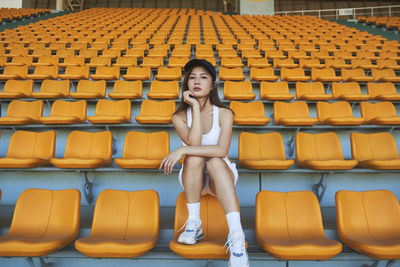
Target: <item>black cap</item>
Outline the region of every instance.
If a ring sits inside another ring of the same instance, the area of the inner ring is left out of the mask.
[[[216,80],[216,71],[214,67],[211,63],[206,60],[202,59],[193,59],[191,60],[185,64],[184,69],[185,73],[194,67],[199,66],[205,67],[204,68],[211,74],[214,81]]]

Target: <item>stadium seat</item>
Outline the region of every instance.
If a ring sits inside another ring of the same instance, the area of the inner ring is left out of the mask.
[[[373,77],[367,76],[366,75],[364,69],[358,68],[354,68],[356,69],[342,69],[342,80],[346,82],[353,82],[351,81],[358,82],[367,82],[372,81],[375,79]]]
[[[224,82],[224,89],[223,93],[224,95],[224,99],[235,100],[251,100],[255,98],[256,96],[253,92],[252,86],[250,81],[243,81],[239,82],[233,81],[228,81]]]
[[[228,68],[241,68],[245,65],[242,63],[242,59],[238,57],[233,57],[235,58],[222,58],[221,61],[221,67]]]
[[[141,48],[137,48],[133,47],[133,48],[127,50],[124,56],[125,57],[139,58],[143,58],[144,56],[145,49]]]
[[[107,49],[103,50],[101,55],[98,57],[107,57],[113,59],[111,60],[116,59],[121,56],[121,51],[118,49]]]
[[[63,62],[58,64],[60,67],[75,66],[84,66],[85,64],[85,58],[83,57],[79,57],[73,56],[75,57],[68,57],[64,58]],[[58,62],[58,59],[57,60]]]
[[[339,100],[348,100],[352,101],[357,100],[361,101],[364,100],[368,100],[371,96],[367,94],[362,94],[361,89],[359,83],[355,82],[341,83],[333,82],[332,85],[332,95],[334,99]]]
[[[374,83],[368,82],[367,85],[368,94],[371,96],[371,100],[394,101],[400,100],[400,94],[398,94],[396,88],[394,84],[390,82],[382,83]]]
[[[270,122],[270,118],[265,118],[265,112],[263,103],[260,101],[256,101],[245,103],[240,102],[236,101],[231,101],[230,106],[234,113],[234,119],[233,121],[235,125],[266,125]]]
[[[241,67],[237,68],[228,68],[220,67],[219,72],[219,80],[222,81],[243,81],[245,80],[245,76],[243,74],[243,70]]]
[[[61,79],[72,80],[79,80],[83,79],[88,80],[89,78],[89,73],[90,69],[89,66],[67,66],[64,74],[60,74],[57,76]]]
[[[116,59],[116,63],[113,63],[112,66],[114,67],[125,68],[132,67],[136,67],[137,65],[137,58],[131,57],[119,57]]]
[[[317,111],[319,124],[336,125],[334,126],[341,125],[359,125],[364,122],[364,118],[354,117],[353,114],[352,109],[350,105],[347,101],[342,101],[338,102],[329,103],[325,102],[317,102]]]
[[[159,69],[158,67],[158,72],[156,76],[155,74],[155,78],[158,80],[166,81],[171,80],[181,80],[182,78],[181,68],[177,67],[171,68],[164,67],[160,67]]]
[[[255,229],[257,242],[261,248],[277,258],[287,260],[326,260],[333,257],[341,252],[342,248],[342,244],[336,240],[328,239],[324,231],[321,213],[320,206],[316,197],[312,192],[308,191],[283,192],[259,191],[256,197],[256,208]]]
[[[273,106],[274,114],[274,124],[279,125],[293,126],[296,125],[313,125],[317,122],[317,118],[310,118],[309,110],[307,103],[303,101],[299,101],[290,103],[281,102],[279,101],[275,101]]]
[[[82,57],[86,59],[91,59],[93,57],[98,57],[98,51],[93,49],[81,49],[79,52],[79,57]]]
[[[359,68],[364,69],[371,69],[378,68],[379,66],[372,63],[371,59],[352,59],[351,62],[352,68],[359,69]],[[364,74],[365,76],[365,73]]]
[[[288,58],[284,55],[283,51],[271,50],[269,50],[265,52],[265,57],[268,59],[273,59],[271,60],[279,59],[283,59]]]
[[[239,55],[237,55],[237,51],[232,48],[233,49],[219,50],[218,53],[218,57],[222,59],[225,58],[235,58]]]
[[[225,214],[219,200],[215,197],[208,195],[201,196],[200,205],[200,214],[204,238],[200,240],[194,245],[187,245],[178,243],[177,240],[180,234],[179,229],[184,225],[188,215],[187,207],[184,192],[181,192],[177,198],[175,211],[174,234],[173,240],[170,241],[169,246],[171,250],[183,258],[198,259],[225,259],[229,258],[229,253],[225,253],[226,249],[224,247],[228,233],[228,227]]]
[[[85,65],[93,68],[102,67],[110,67],[111,65],[111,58],[107,57],[91,57],[90,60],[90,62]]]
[[[100,99],[97,103],[96,106],[95,116],[87,116],[87,120],[94,124],[110,124],[131,123],[131,101],[127,99],[115,101],[111,100]]]
[[[90,77],[94,80],[119,80],[120,78],[120,71],[119,67],[113,67],[100,66],[96,67],[96,72],[95,74],[91,74]]]
[[[57,191],[40,189],[25,189],[18,198],[14,211],[12,221],[8,233],[0,237],[0,255],[4,257],[31,257],[47,255],[52,253],[66,246],[75,240],[79,231],[80,205],[81,200],[80,193],[77,189],[61,190]]]
[[[114,160],[115,164],[122,168],[127,169],[158,169],[163,159],[168,155],[170,151],[170,147],[169,136],[167,132],[155,132],[149,133],[141,132],[131,131],[127,133],[125,138],[124,147],[123,151],[122,158],[118,158]]]
[[[58,66],[36,66],[33,74],[28,74],[27,77],[29,79],[37,80],[52,79],[57,79],[58,77]]]
[[[140,81],[129,81],[117,80],[114,84],[113,92],[108,93],[108,97],[112,98],[113,99],[138,99],[142,98],[142,82]]]
[[[345,245],[370,257],[378,259],[400,259],[400,226],[400,208],[398,200],[393,193],[387,190],[366,191],[360,192],[342,190],[337,192],[335,196],[336,204],[337,232],[341,240]]]
[[[0,118],[0,125],[17,125],[34,124],[39,123],[39,119],[42,115],[43,109],[43,101],[39,100],[30,102],[30,101],[13,100],[9,103],[6,116]]]
[[[106,84],[105,80],[95,81],[84,80],[80,80],[78,83],[77,87],[76,92],[70,92],[70,96],[73,98],[80,99],[91,99],[104,98],[106,93]]]
[[[371,72],[372,76],[374,81],[379,82],[400,82],[400,76],[397,76],[394,69],[381,69],[383,70],[372,69]]]
[[[178,81],[158,81],[156,80],[151,83],[150,90],[147,94],[147,97],[151,99],[175,99],[179,98],[179,85]]]
[[[15,56],[17,57],[13,57],[10,62],[7,62],[7,61],[3,64],[6,66],[22,66],[27,65],[25,66],[31,67],[33,62],[33,58],[32,57],[22,56]]]
[[[266,82],[262,81],[260,85],[260,98],[262,99],[275,101],[273,100],[290,100],[294,98],[294,95],[289,93],[289,88],[287,82],[281,81],[283,82]]]
[[[298,63],[294,63],[294,60],[291,58],[287,58],[289,59],[275,59],[273,62],[273,66],[275,69],[284,67],[287,68],[295,68],[299,67],[299,65]]]
[[[389,69],[400,70],[400,66],[397,61],[398,60],[390,59],[377,59],[376,62],[379,70],[380,69]]]
[[[249,50],[248,51],[247,49],[242,51],[242,57],[243,59],[247,59],[247,60],[251,58],[262,58],[262,56],[259,52],[259,51],[255,49]]]
[[[250,70],[250,80],[253,81],[274,81],[278,80],[279,77],[274,74],[274,69],[271,67],[261,68],[255,67],[251,67]]]
[[[284,144],[281,134],[276,132],[272,133],[264,133],[260,134],[244,132],[241,132],[239,136],[238,163],[245,168],[258,170],[277,169],[282,170],[290,168],[294,164],[294,160],[290,159],[286,159]]]
[[[0,92],[0,99],[4,99],[23,98],[30,98],[33,90],[33,80],[19,81],[21,80],[7,80],[4,86],[4,88],[2,92]]]
[[[247,61],[247,66],[249,69],[253,67],[260,68],[264,68],[271,67],[271,65],[266,58],[249,58]]]
[[[174,57],[172,56],[169,58],[168,67],[172,68],[177,67],[182,69],[189,60],[189,58],[187,57]]]
[[[326,66],[325,64],[321,64],[321,62],[318,58],[304,59],[304,58],[299,60],[299,66],[302,68],[308,69],[317,68],[325,68]]]
[[[174,101],[172,100],[160,101],[156,101],[144,99],[141,105],[140,112],[139,116],[136,116],[135,119],[138,122],[142,124],[170,124],[172,120],[172,116],[175,111],[176,106]]]
[[[13,79],[20,80],[24,80],[27,78],[28,70],[28,66],[24,65],[22,66],[5,66],[4,69],[3,74],[0,74],[0,80],[8,80]]]
[[[53,165],[59,168],[74,169],[89,169],[103,167],[109,165],[112,159],[112,137],[111,132],[107,131],[101,132],[92,132],[72,131],[69,135],[67,141],[64,156],[63,158],[51,158],[50,160]]]
[[[124,80],[150,80],[151,78],[151,69],[148,67],[144,67],[140,68],[136,67],[128,67],[127,72],[126,74],[122,75]]]
[[[39,119],[42,124],[67,124],[86,123],[86,116],[87,104],[85,100],[75,101],[68,101],[56,100],[52,105],[50,115],[51,116],[41,117]]]
[[[352,154],[352,158],[358,160],[358,166],[364,168],[369,168],[381,170],[396,170],[400,169],[400,159],[395,139],[390,133],[386,132],[379,133],[373,133],[369,134],[357,133],[352,133],[350,137],[351,139]]]
[[[154,247],[158,240],[159,232],[159,197],[156,191],[150,190],[132,192],[107,189],[102,191],[97,199],[94,213],[92,227],[89,236],[78,239],[75,243],[75,248],[82,253],[89,257],[102,258],[126,258],[139,257]]]
[[[310,79],[310,77],[305,75],[304,70],[303,68],[293,68],[291,69],[284,67],[282,68],[281,69],[281,80],[284,81],[309,81]]]
[[[32,168],[50,165],[50,158],[54,157],[55,149],[55,143],[56,133],[52,131],[38,133],[25,131],[16,131],[12,136],[9,145],[6,157],[0,158],[0,168]]]
[[[360,108],[361,114],[364,119],[366,124],[387,125],[396,125],[400,124],[400,116],[398,116],[394,105],[390,102],[385,101],[385,102],[372,103],[364,102],[360,102]]]
[[[351,68],[352,66],[351,64],[347,64],[345,60],[343,59],[337,58],[333,58],[335,59],[326,59],[325,62],[326,68],[333,69],[331,68],[336,69]],[[332,75],[329,76],[333,77],[337,75],[333,75],[333,72]],[[333,71],[329,71],[331,72]]]
[[[322,82],[314,82],[310,83],[298,82],[296,84],[296,99],[301,100],[318,100],[325,101],[329,100],[332,96],[331,94],[327,94],[326,95],[324,86]]]
[[[53,99],[62,98],[68,98],[70,89],[70,81],[68,80],[44,80],[41,85],[40,92],[32,92],[31,95],[32,97],[37,98]]]
[[[146,67],[156,69],[164,66],[164,61],[163,57],[148,57],[148,56],[143,58],[143,61],[141,65],[142,68]]]
[[[335,70],[332,68],[320,68],[322,69],[316,68],[312,68],[311,71],[311,77],[312,81],[328,82],[341,81],[342,79],[342,77],[340,76],[336,76]]]
[[[351,169],[357,165],[357,160],[344,160],[340,141],[338,136],[335,132],[330,132],[315,134],[300,132],[295,135],[296,153],[296,163],[299,167],[320,170],[347,170]]]

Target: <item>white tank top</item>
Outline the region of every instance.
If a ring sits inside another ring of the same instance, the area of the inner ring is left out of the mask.
[[[207,133],[202,135],[201,145],[217,145],[220,133],[221,128],[219,125],[219,109],[217,106],[213,105],[213,121],[211,130]],[[190,105],[187,109],[187,124],[189,128],[191,128],[192,122],[192,114]],[[185,145],[187,144],[182,143]]]

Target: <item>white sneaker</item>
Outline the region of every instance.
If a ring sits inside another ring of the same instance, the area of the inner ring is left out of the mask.
[[[185,231],[182,232],[179,237],[178,240],[179,243],[191,245],[195,244],[198,240],[203,238],[204,236],[202,230],[202,226],[201,221],[198,217],[189,216],[186,222],[185,223],[179,231],[186,225]]]
[[[249,267],[249,260],[245,245],[245,235],[243,231],[236,231],[234,232],[228,236],[228,239],[225,245],[228,245],[228,248],[230,252],[230,257],[228,265],[230,267]]]

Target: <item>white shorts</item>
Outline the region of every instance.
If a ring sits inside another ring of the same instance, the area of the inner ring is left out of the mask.
[[[234,185],[236,185],[238,178],[238,172],[236,168],[236,164],[229,161],[229,160],[227,157],[223,158],[223,159],[231,170],[234,175],[235,180],[234,181]],[[211,191],[209,187],[209,182],[210,178],[207,171],[207,168],[205,168],[205,175],[206,179],[205,184],[201,193],[202,195],[211,194],[209,195],[214,195]],[[183,164],[182,167],[179,172],[178,178],[180,185],[184,188],[182,180]],[[207,160],[206,163],[207,165]]]

